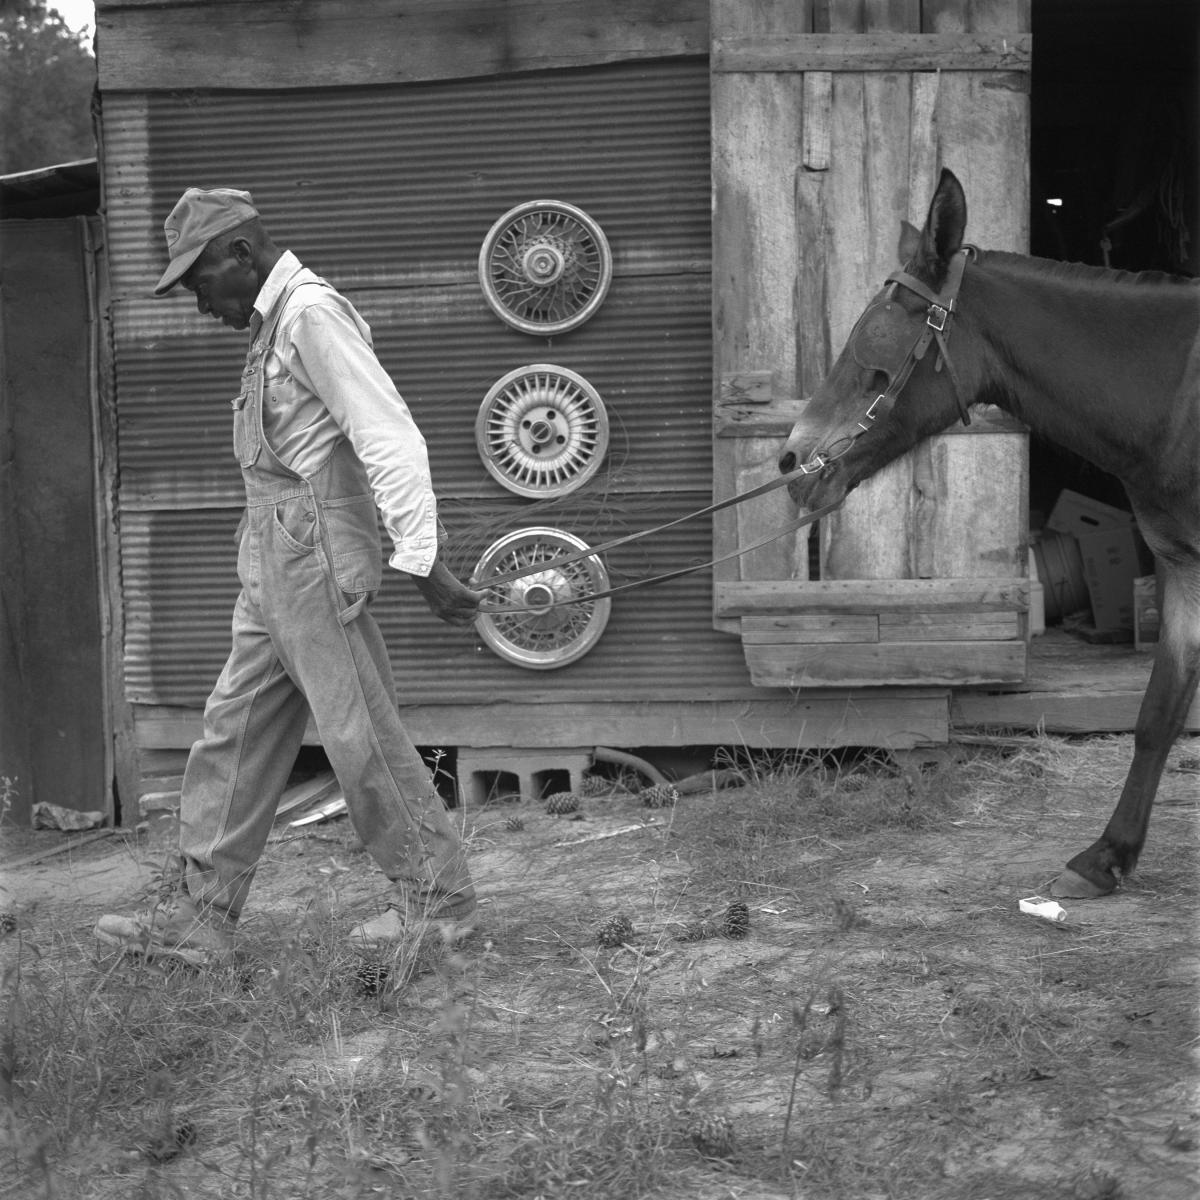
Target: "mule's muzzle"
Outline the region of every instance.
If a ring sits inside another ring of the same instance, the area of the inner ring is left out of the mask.
[[[811,500],[820,483],[826,482],[837,466],[819,453],[806,458],[801,464],[793,452],[787,451],[780,457],[778,464],[782,475],[796,475],[787,483],[786,488],[791,499],[800,509],[811,507]]]
[[[802,475],[789,481],[785,488],[793,502],[803,508],[802,492],[808,491],[809,481],[807,476]],[[781,475],[789,475],[797,470],[799,464],[796,454],[791,450],[785,450],[778,459],[778,468]]]

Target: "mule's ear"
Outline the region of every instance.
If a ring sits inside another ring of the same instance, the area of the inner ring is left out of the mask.
[[[961,248],[967,220],[967,209],[964,191],[956,176],[948,169],[943,168],[935,194],[931,203],[927,226],[933,237],[940,260],[945,263]]]
[[[943,168],[936,191],[931,202],[925,226],[920,235],[919,245],[913,257],[913,262],[938,281],[943,277],[951,257],[961,248],[966,226],[967,214],[965,195],[957,178],[950,170]]]
[[[967,214],[965,194],[959,180],[949,169],[943,168],[937,189],[931,203],[926,225],[940,261],[945,264],[961,247],[966,226]]]

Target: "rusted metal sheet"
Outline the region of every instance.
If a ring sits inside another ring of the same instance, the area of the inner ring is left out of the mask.
[[[201,704],[225,657],[236,583],[233,538],[241,486],[229,449],[229,399],[240,375],[241,341],[195,312],[189,297],[148,299],[162,265],[161,220],[189,184],[248,186],[278,239],[349,295],[372,326],[377,349],[426,435],[455,568],[465,574],[490,542],[516,528],[550,524],[595,543],[705,506],[711,491],[711,310],[708,74],[704,60],[677,60],[448,83],[302,93],[109,95],[104,102],[108,236],[113,259],[128,691],[138,704]],[[706,698],[745,691],[748,679],[737,641],[712,632],[710,572],[618,598],[600,643],[580,661],[557,671],[528,671],[496,658],[473,635],[438,624],[406,581],[390,572],[377,608],[406,701],[471,703],[506,695],[536,701],[664,696]],[[613,249],[614,282],[600,311],[583,326],[549,340],[512,330],[488,309],[475,270],[480,246],[494,220],[531,198],[577,204],[600,223]],[[486,473],[475,446],[474,419],[490,386],[508,371],[542,361],[578,371],[600,392],[612,434],[605,466],[586,489],[557,501],[528,501],[509,493]],[[711,558],[711,522],[703,520],[611,557],[615,583]]]

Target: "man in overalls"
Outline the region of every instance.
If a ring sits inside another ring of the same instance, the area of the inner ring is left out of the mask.
[[[190,188],[164,223],[170,262],[154,292],[162,297],[179,282],[195,295],[199,311],[251,336],[239,397],[233,402],[234,444],[248,502],[238,535],[240,592],[233,615],[231,653],[205,709],[203,737],[192,747],[184,777],[180,809],[178,885],[172,896],[147,915],[101,917],[96,938],[129,952],[176,957],[200,966],[230,962],[236,925],[311,714],[360,840],[392,883],[384,912],[350,931],[353,945],[386,948],[420,921],[466,922],[477,904],[463,849],[426,767],[401,724],[387,650],[369,607],[382,581],[377,506],[393,544],[390,566],[410,576],[435,615],[453,624],[470,625],[482,596],[455,579],[439,556],[439,527],[425,443],[406,405],[373,352],[369,328],[346,299],[270,240],[247,191]]]

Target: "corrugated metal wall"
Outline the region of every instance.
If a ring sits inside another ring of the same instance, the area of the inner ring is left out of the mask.
[[[710,201],[708,71],[704,60],[677,60],[402,87],[279,93],[106,94],[104,103],[107,220],[115,305],[127,685],[133,702],[200,705],[224,659],[236,582],[233,538],[241,484],[229,450],[229,407],[244,351],[242,340],[196,314],[189,295],[158,302],[147,298],[162,266],[161,222],[184,187],[228,184],[250,188],[276,239],[349,295],[373,327],[377,349],[426,434],[455,562],[465,575],[486,544],[517,526],[554,524],[595,542],[705,506],[711,495]],[[468,633],[438,624],[406,581],[389,572],[378,609],[406,701],[718,696],[748,683],[739,644],[711,631],[708,572],[618,599],[600,645],[574,665],[552,672],[528,671],[501,661]],[[507,371],[540,360],[577,370],[600,391],[613,431],[607,464],[586,490],[549,504],[514,497],[487,475],[474,448],[474,418],[487,389]],[[559,199],[582,207],[603,226],[614,252],[614,281],[604,306],[587,324],[550,341],[511,330],[488,310],[475,274],[479,246],[494,221],[509,208],[529,199]],[[711,525],[703,520],[611,557],[608,564],[616,582],[706,559],[711,555]]]

